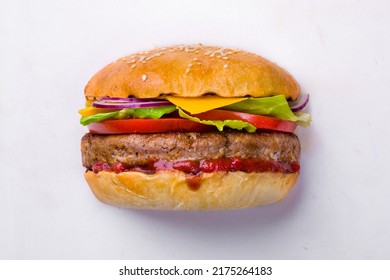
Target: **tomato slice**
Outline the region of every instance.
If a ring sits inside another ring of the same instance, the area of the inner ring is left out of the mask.
[[[289,121],[282,120],[270,117],[263,116],[252,114],[238,112],[225,110],[211,110],[206,112],[194,115],[193,116],[197,117],[203,120],[241,120],[249,123],[256,127],[257,129],[272,130],[284,132],[294,132],[297,126],[297,124],[293,122]]]
[[[92,123],[87,126],[91,134],[111,134],[134,133],[152,133],[175,132],[181,131],[186,132],[199,132],[214,131],[217,129],[213,126],[198,123],[182,118],[163,118],[159,119],[130,119],[108,120]],[[212,110],[206,112],[194,115],[192,115],[203,120],[241,120],[249,123],[253,125],[258,129],[279,131],[284,132],[294,132],[297,126],[296,123],[269,117],[225,110]]]
[[[111,134],[134,133],[151,133],[174,132],[182,131],[185,132],[200,132],[211,131],[215,130],[215,127],[207,125],[200,124],[186,119],[178,118],[163,118],[159,119],[130,119],[108,120],[92,123],[87,126],[91,134]]]

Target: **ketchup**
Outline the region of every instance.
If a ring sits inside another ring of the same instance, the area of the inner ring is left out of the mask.
[[[187,185],[192,191],[196,191],[200,188],[201,184],[201,173],[199,173],[195,175],[191,174],[187,175],[186,179]]]
[[[300,171],[300,166],[298,162],[294,162],[286,163],[269,160],[257,159],[256,158],[246,159],[236,157],[234,158],[225,158],[201,160],[181,160],[171,161],[151,159],[147,164],[140,166],[136,166],[130,167],[123,163],[118,162],[111,166],[107,163],[101,162],[96,162],[92,167],[93,172],[97,173],[101,171],[109,171],[117,173],[129,171],[134,171],[152,174],[161,170],[176,170],[181,171],[187,174],[186,179],[187,185],[191,191],[197,191],[201,185],[202,173],[209,173],[219,171],[232,172],[236,171],[251,172],[274,172],[291,173]]]
[[[113,166],[103,162],[97,162],[92,166],[92,170],[96,173],[103,171],[111,171],[117,173],[129,171],[136,171],[151,174],[161,170],[177,170],[185,173],[194,175],[202,173],[209,173],[218,171],[235,172],[233,171],[254,172],[273,172],[292,173],[300,171],[300,166],[298,162],[293,162],[287,163],[254,158],[246,159],[235,157],[233,158],[228,158],[210,159],[195,161],[197,160],[181,160],[171,161],[151,159],[147,164],[140,166],[135,166],[131,167],[119,162],[114,164]]]

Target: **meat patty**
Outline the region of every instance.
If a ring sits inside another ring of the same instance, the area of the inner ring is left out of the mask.
[[[112,165],[118,162],[124,163],[128,166],[133,166],[146,165],[151,159],[168,160],[196,160],[241,157],[239,158],[255,158],[288,163],[294,161],[299,163],[300,151],[300,144],[296,135],[290,133],[274,132],[258,132],[254,133],[238,132],[212,132],[198,133],[192,132],[188,133],[182,132],[147,134],[130,134],[106,135],[86,134],[82,139],[81,145],[83,166],[90,170],[95,162],[104,162]]]

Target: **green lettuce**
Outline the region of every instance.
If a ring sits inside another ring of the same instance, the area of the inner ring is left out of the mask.
[[[234,111],[259,115],[269,116],[284,120],[295,122],[299,125],[306,127],[310,126],[311,119],[310,114],[301,112],[296,113],[292,112],[288,103],[284,95],[278,95],[272,97],[252,98],[248,98],[245,100],[226,106],[220,108],[220,109]]]
[[[80,123],[85,126],[91,123],[105,120],[110,119],[114,119],[137,118],[145,118],[158,119],[162,117],[163,115],[171,113],[175,111],[176,107],[172,105],[168,106],[157,107],[145,108],[138,108],[132,109],[128,108],[116,111],[104,113],[100,113],[93,115],[81,118]]]
[[[182,110],[178,107],[179,116],[186,119],[199,123],[208,125],[212,125],[216,127],[219,131],[223,131],[224,127],[228,127],[234,129],[240,130],[244,129],[248,132],[254,132],[256,131],[256,127],[244,121],[238,120],[201,120],[198,118],[187,114]]]

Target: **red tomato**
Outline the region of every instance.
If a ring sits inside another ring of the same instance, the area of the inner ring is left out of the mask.
[[[174,132],[182,131],[185,132],[203,132],[217,130],[214,126],[200,124],[186,119],[178,118],[163,118],[159,119],[131,119],[109,120],[88,124],[89,132],[96,134],[110,134],[133,133],[151,133]],[[222,110],[212,110],[210,111],[194,115],[202,120],[240,120],[245,121],[253,125],[258,129],[271,130],[285,132],[293,132],[297,125],[293,122],[281,120],[274,118],[238,112]]]
[[[216,129],[212,126],[196,123],[186,119],[176,118],[163,118],[161,119],[130,119],[108,120],[92,123],[88,125],[89,133],[98,134],[110,134],[133,133],[150,133],[173,132],[181,131],[188,132],[198,132],[211,131]]]
[[[293,122],[278,119],[270,117],[263,116],[251,114],[232,111],[222,110],[212,110],[206,112],[194,115],[196,117],[203,120],[241,120],[250,123],[258,129],[272,130],[284,132],[294,132],[297,126],[297,124]]]

